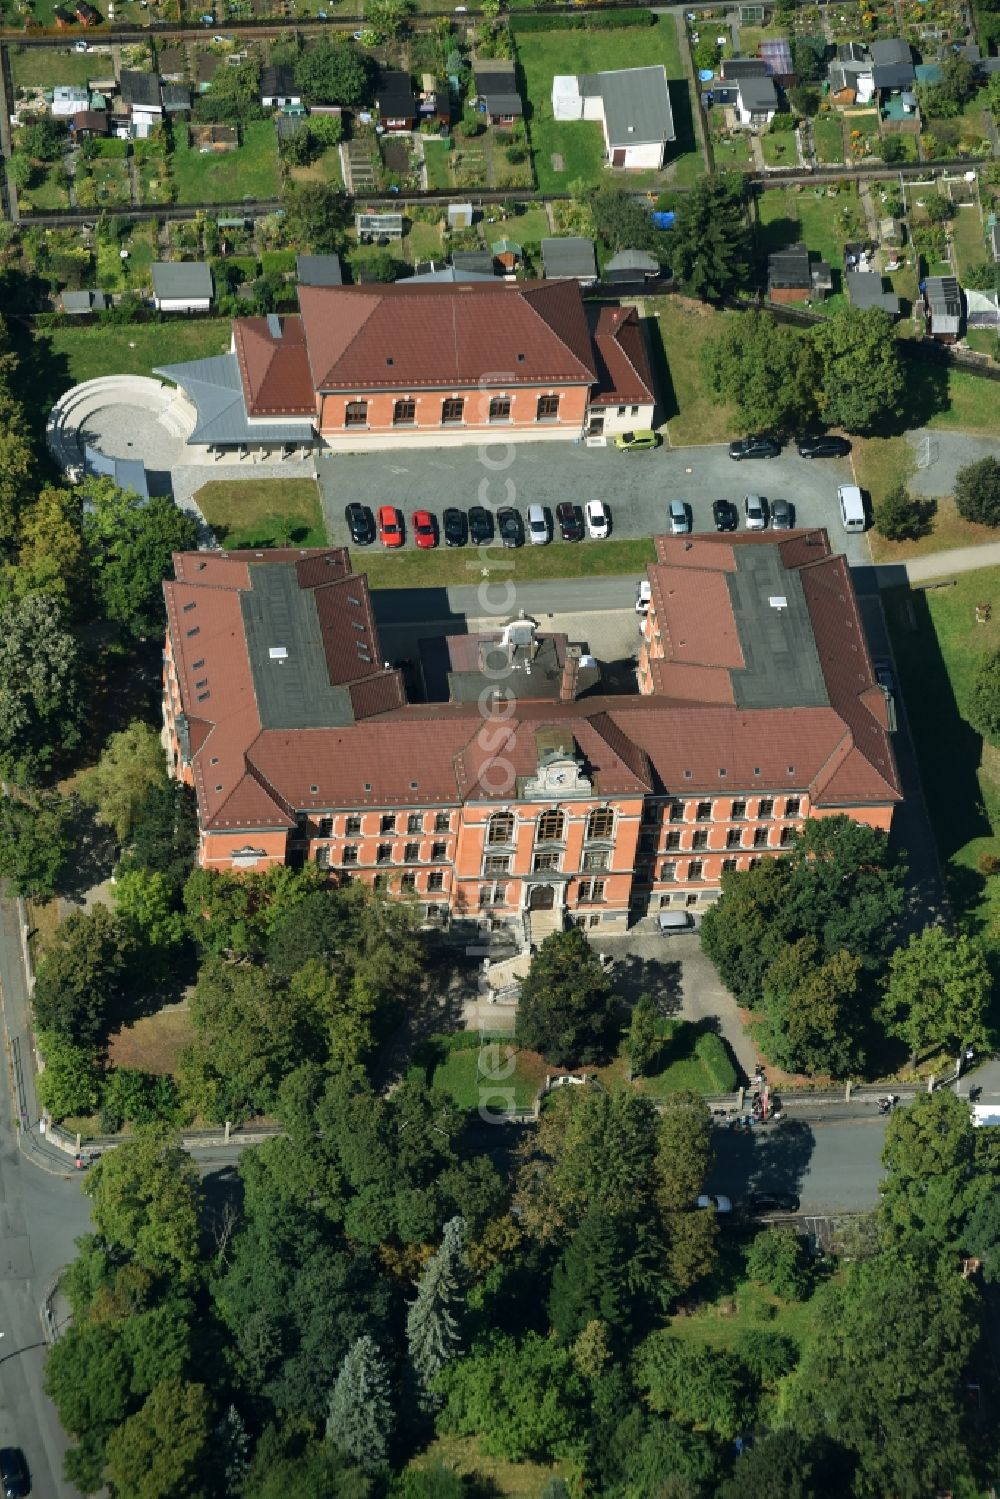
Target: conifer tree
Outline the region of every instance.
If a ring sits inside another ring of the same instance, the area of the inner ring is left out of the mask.
[[[364,1335],[356,1340],[344,1358],[331,1395],[326,1425],[326,1436],[343,1454],[367,1470],[374,1471],[386,1463],[395,1414],[391,1400],[387,1370],[376,1343],[370,1336]]]
[[[431,1396],[433,1380],[457,1352],[461,1341],[459,1317],[462,1301],[463,1264],[461,1259],[465,1233],[465,1220],[456,1216],[445,1224],[441,1247],[428,1262],[420,1279],[415,1300],[411,1303],[407,1318],[407,1339],[410,1363],[425,1397]]]

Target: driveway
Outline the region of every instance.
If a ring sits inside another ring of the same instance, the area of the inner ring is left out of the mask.
[[[844,551],[853,564],[870,563],[865,536],[844,534],[838,520],[836,493],[838,484],[855,482],[849,460],[802,460],[790,446],[775,460],[732,462],[726,444],[674,449],[665,446],[648,453],[623,454],[612,448],[592,448],[570,441],[490,446],[481,457],[479,448],[418,450],[404,449],[377,453],[336,455],[317,463],[328,530],[333,543],[349,542],[343,511],[348,500],[397,505],[408,519],[411,510],[425,507],[438,516],[451,504],[466,509],[471,503],[513,504],[523,513],[529,503],[540,503],[553,511],[559,502],[570,500],[581,506],[589,498],[603,498],[611,510],[614,536],[633,539],[667,531],[667,504],[676,497],[691,504],[695,530],[712,530],[711,503],[719,497],[740,502],[747,491],[792,501],[798,526],[828,526],[833,547]],[[505,450],[513,456],[508,467],[502,467]]]

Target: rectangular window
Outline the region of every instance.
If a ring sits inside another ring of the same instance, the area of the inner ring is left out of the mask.
[[[800,816],[800,811],[801,801],[799,797],[788,797],[785,802],[785,816],[790,818]]]
[[[688,866],[688,874],[687,876],[689,880],[699,880],[702,878],[703,864],[702,860],[691,860]]]
[[[344,865],[355,865],[358,861],[358,849],[356,845],[347,845],[343,847],[341,854],[341,863]]]
[[[396,818],[394,814],[383,814],[380,820],[380,833],[385,834],[393,833],[396,828]]]
[[[624,417],[626,413],[627,408],[623,405],[619,405],[617,409],[617,415],[620,417]]]
[[[768,829],[764,827],[757,827],[754,831],[753,846],[756,848],[768,846]]]
[[[580,904],[589,903],[591,896],[592,882],[588,880],[584,880],[579,883],[577,897],[577,902]]]
[[[559,866],[560,855],[557,850],[539,852],[534,855],[533,866],[533,871],[537,873],[557,870]]]
[[[676,871],[677,867],[675,861],[667,861],[661,864],[660,871],[660,879],[663,881],[674,881],[676,878]]]
[[[538,421],[553,421],[558,418],[559,404],[559,395],[543,395],[538,398],[536,415]]]
[[[780,846],[785,847],[791,846],[794,842],[796,837],[796,831],[793,827],[787,826],[781,829],[780,840]]]
[[[330,855],[331,851],[329,847],[324,845],[317,847],[315,861],[317,866],[325,868],[330,866]]]
[[[769,817],[773,815],[774,807],[774,802],[773,798],[762,798],[759,803],[758,812],[758,816],[763,817]]]
[[[632,405],[630,409],[630,415],[634,417],[639,414],[639,409],[638,405]]]
[[[692,842],[692,850],[705,850],[708,846],[708,834],[707,830],[696,830],[693,835]]]
[[[393,426],[409,426],[415,424],[415,400],[401,399],[394,402],[393,421]]]
[[[759,867],[762,861],[759,857],[753,857],[749,860],[748,869],[753,870]]]
[[[433,842],[431,852],[431,860],[435,862],[446,858],[447,854],[447,845],[443,842]]]
[[[415,892],[416,888],[416,876],[411,872],[402,874],[400,885],[400,890],[402,894],[411,894]]]
[[[685,906],[690,907],[696,905],[698,897],[694,894],[687,894],[685,901]]]
[[[380,843],[377,847],[376,862],[380,864],[391,862],[392,856],[392,845],[387,843]]]
[[[746,800],[734,800],[731,809],[731,818],[734,820],[740,820],[745,818],[747,814],[747,804]]]
[[[590,815],[587,827],[587,838],[592,839],[607,839],[612,837],[614,825],[614,814],[612,809],[594,809]]]
[[[609,854],[607,850],[593,850],[584,852],[582,868],[589,871],[606,870],[609,866]]]
[[[360,816],[354,815],[348,815],[345,821],[345,835],[349,837],[354,836],[360,836],[362,831],[362,820]]]
[[[422,832],[422,818],[421,814],[414,814],[410,813],[407,818],[407,832],[411,834],[418,834]]]
[[[350,427],[363,427],[367,425],[367,401],[348,401],[345,410],[345,426]]]
[[[507,874],[510,869],[510,857],[506,855],[489,855],[484,860],[483,873],[489,875]]]
[[[446,813],[437,813],[435,816],[434,831],[437,833],[445,832],[446,833],[450,831],[450,814]]]
[[[550,810],[543,813],[539,819],[537,827],[536,841],[540,842],[553,841],[560,841],[564,835],[565,818],[563,812],[556,810]]]
[[[668,831],[666,836],[665,845],[667,851],[675,851],[680,849],[681,845],[681,835],[679,830]]]
[[[405,845],[404,852],[404,862],[409,863],[419,862],[419,843],[415,842],[409,842]]]
[[[461,424],[463,420],[464,398],[448,398],[442,402],[442,424]]]
[[[318,833],[320,837],[328,838],[333,836],[333,818],[329,816],[320,818],[318,824]]]
[[[427,888],[428,892],[434,892],[443,890],[444,884],[444,876],[442,872],[437,871],[433,871],[428,875]]]
[[[733,857],[723,859],[721,867],[723,872],[734,872],[737,868],[737,859]]]
[[[490,399],[488,420],[492,423],[509,421],[511,413],[511,400],[507,397],[494,397]]]
[[[710,821],[712,816],[712,803],[709,801],[701,801],[697,803],[696,812],[696,821]]]
[[[679,801],[675,801],[670,804],[669,818],[670,822],[680,822],[684,820],[684,804]]]
[[[726,843],[727,848],[738,848],[742,846],[742,831],[739,829],[728,829]]]
[[[603,902],[605,898],[605,881],[601,880],[582,881],[579,890],[578,902],[587,904]]]

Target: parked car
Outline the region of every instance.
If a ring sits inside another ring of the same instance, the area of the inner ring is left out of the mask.
[[[729,446],[729,457],[735,461],[740,461],[744,459],[773,458],[779,456],[782,446],[775,438],[765,435],[748,435],[747,437],[731,442]]]
[[[479,505],[470,506],[468,517],[469,521],[469,532],[471,540],[474,545],[486,545],[493,541],[495,532],[493,514],[484,507]]]
[[[465,545],[467,537],[467,520],[463,511],[455,507],[447,507],[443,514],[443,530],[446,547],[460,547]]]
[[[703,1209],[714,1208],[719,1215],[732,1213],[732,1203],[730,1198],[722,1194],[700,1194],[696,1201],[697,1207]]]
[[[676,535],[685,535],[691,531],[692,525],[690,508],[685,502],[678,500],[672,500],[669,505],[669,515],[671,534]]]
[[[646,429],[618,434],[614,440],[614,445],[619,451],[628,452],[647,450],[656,448],[659,444],[660,439],[657,433],[651,430]]]
[[[74,50],[76,53],[83,54],[87,53],[89,49],[88,43],[82,40],[77,40],[74,45]]]
[[[810,459],[847,456],[851,451],[851,444],[848,439],[832,434],[804,434],[797,439],[797,449],[799,456]]]
[[[648,612],[651,600],[651,584],[648,579],[644,579],[639,582],[637,589],[635,608],[636,613],[645,616]]]
[[[546,545],[551,539],[551,532],[548,517],[543,506],[536,504],[530,504],[527,510],[527,533],[530,543],[534,545]]]
[[[437,530],[434,518],[427,510],[421,509],[412,512],[411,521],[413,536],[416,546],[421,549],[433,549],[437,544]]]
[[[9,1447],[0,1449],[0,1482],[5,1499],[24,1499],[31,1491],[30,1478],[26,1460],[20,1448]]]
[[[778,498],[771,503],[771,523],[774,530],[779,531],[791,530],[794,526],[794,508],[791,502]]]
[[[401,512],[396,507],[389,505],[384,505],[379,508],[377,517],[379,538],[384,547],[391,548],[400,548],[403,544],[404,536]]]
[[[713,521],[718,532],[726,532],[735,531],[738,527],[738,511],[736,505],[728,500],[720,499],[713,502],[712,509]]]
[[[796,1213],[799,1208],[799,1198],[795,1194],[778,1190],[763,1189],[750,1194],[748,1201],[749,1210],[753,1213],[781,1212]]]
[[[593,539],[604,539],[608,537],[610,528],[610,516],[606,506],[599,500],[589,500],[585,508],[586,527],[588,535]]]
[[[351,502],[346,506],[345,517],[351,538],[356,545],[363,546],[371,544],[376,539],[376,528],[374,518],[370,506],[357,502]]]
[[[767,525],[767,503],[764,497],[754,494],[746,494],[744,501],[744,511],[748,530],[764,530]]]
[[[579,507],[570,502],[561,502],[556,509],[556,518],[562,539],[569,541],[580,541],[584,535],[584,525]]]
[[[515,548],[524,545],[524,532],[522,520],[519,512],[511,508],[504,508],[498,511],[497,517],[499,536],[503,546],[507,548]]]

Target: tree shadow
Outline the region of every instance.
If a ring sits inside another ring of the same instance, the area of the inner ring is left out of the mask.
[[[912,340],[900,339],[897,344],[903,359],[906,384],[906,398],[904,407],[895,416],[881,419],[877,435],[881,437],[900,436],[915,428],[925,425],[934,416],[947,410],[950,405],[948,356],[929,340],[924,340],[918,347]]]
[[[652,999],[661,1018],[670,1018],[679,1012],[682,1000],[682,964],[677,960],[649,958],[633,953],[616,958],[613,970],[614,987],[623,1004],[631,1009],[642,994],[648,994]]]
[[[668,80],[668,89],[675,134],[675,138],[670,147],[666,162],[667,165],[679,156],[697,149],[697,139],[695,131],[690,89],[686,79]]]
[[[73,856],[64,876],[60,893],[66,901],[83,906],[88,892],[110,878],[118,858],[118,844],[113,830],[98,823],[95,810],[77,802]]]

